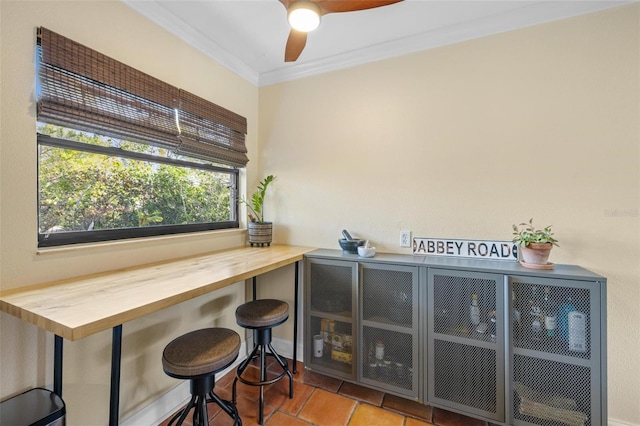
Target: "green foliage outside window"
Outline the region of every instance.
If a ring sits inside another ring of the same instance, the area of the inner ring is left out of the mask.
[[[162,158],[180,158],[165,149],[84,133],[49,125],[40,125],[39,132],[56,138],[121,149],[124,155],[108,155],[57,146],[39,144],[39,233],[74,231],[84,231],[201,223],[222,222],[231,220],[232,213],[231,174],[194,167],[157,162],[127,157],[126,152],[150,154]]]

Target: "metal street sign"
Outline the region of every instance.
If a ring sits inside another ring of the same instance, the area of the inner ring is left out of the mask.
[[[448,239],[427,238],[415,237],[413,240],[413,255],[445,256],[471,258],[491,260],[518,261],[518,256],[517,247],[512,241],[496,241],[474,240]]]

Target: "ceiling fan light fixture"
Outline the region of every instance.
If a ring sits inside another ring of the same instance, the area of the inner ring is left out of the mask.
[[[309,1],[299,0],[290,5],[288,11],[288,20],[292,28],[298,31],[307,32],[313,31],[319,26],[320,20],[320,12],[319,8],[316,4]]]

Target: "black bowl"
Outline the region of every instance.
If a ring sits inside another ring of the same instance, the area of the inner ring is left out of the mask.
[[[357,254],[357,247],[364,245],[365,241],[366,240],[357,239],[349,240],[343,239],[339,239],[339,244],[342,249],[344,253]]]

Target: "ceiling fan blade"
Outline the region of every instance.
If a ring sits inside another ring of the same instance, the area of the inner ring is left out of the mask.
[[[375,8],[389,5],[403,1],[404,0],[311,0],[319,6],[323,14],[330,13],[346,12],[363,10]],[[284,0],[280,0],[284,5]]]
[[[316,4],[320,10],[320,15],[332,13],[358,11],[363,10],[381,7],[397,3],[404,0],[306,0],[304,1]],[[306,32],[299,31],[292,29],[288,38],[285,51],[285,62],[292,62],[296,61],[302,52],[306,44],[307,36]],[[298,0],[278,0],[289,12],[289,8]]]
[[[283,4],[287,10],[290,4],[296,0],[279,0],[281,4]]]
[[[287,42],[285,52],[285,62],[293,62],[297,60],[300,55],[306,44],[307,37],[307,33],[291,29]]]

